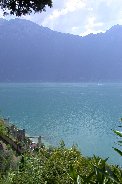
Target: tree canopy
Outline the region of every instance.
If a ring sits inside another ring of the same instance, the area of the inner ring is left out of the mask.
[[[9,14],[19,16],[29,14],[33,12],[35,13],[37,12],[41,12],[46,10],[46,6],[52,7],[52,0],[0,0],[0,6],[2,9],[4,13],[4,15]]]

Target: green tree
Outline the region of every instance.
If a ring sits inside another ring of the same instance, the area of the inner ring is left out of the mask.
[[[9,14],[19,16],[29,14],[33,12],[35,13],[37,12],[41,12],[46,10],[46,6],[52,7],[52,0],[0,0],[0,6],[3,10],[4,14]]]

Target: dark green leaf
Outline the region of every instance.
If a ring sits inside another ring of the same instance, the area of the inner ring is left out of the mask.
[[[120,137],[122,137],[122,133],[119,131],[113,130],[114,133]]]
[[[116,148],[114,148],[115,151],[121,156],[122,156],[122,151]]]

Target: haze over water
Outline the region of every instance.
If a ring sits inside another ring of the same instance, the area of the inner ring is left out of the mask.
[[[118,129],[118,125],[120,125],[119,119],[122,117],[122,83],[116,84],[97,84],[87,83],[83,84],[75,83],[45,83],[35,84],[31,83],[15,84],[8,84],[0,83],[0,107],[1,115],[5,117],[10,117],[10,120],[20,128],[25,128],[28,134],[36,136],[37,135],[41,135],[45,137],[45,140],[55,146],[59,144],[60,140],[64,140],[67,146],[72,146],[72,144],[77,144],[83,155],[92,156],[93,154],[101,156],[104,158],[109,157],[109,162],[118,164],[122,165],[122,159],[114,152],[112,148],[117,140],[116,136],[114,134],[111,129]]]

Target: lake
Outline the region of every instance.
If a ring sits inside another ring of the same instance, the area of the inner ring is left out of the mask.
[[[42,135],[46,141],[55,146],[57,146],[62,139],[65,143],[68,148],[74,144],[78,145],[78,147],[83,155],[92,156],[93,154],[101,156],[104,158],[109,157],[109,163],[113,163],[122,165],[122,160],[119,155],[113,151],[112,146],[118,146],[114,143],[118,141],[111,129],[118,129],[119,121],[122,116],[122,83],[117,84],[103,83],[105,84],[85,83],[19,83],[15,84],[7,83],[0,83],[0,113],[2,117],[10,117],[10,120],[20,128],[25,128],[29,135]]]

